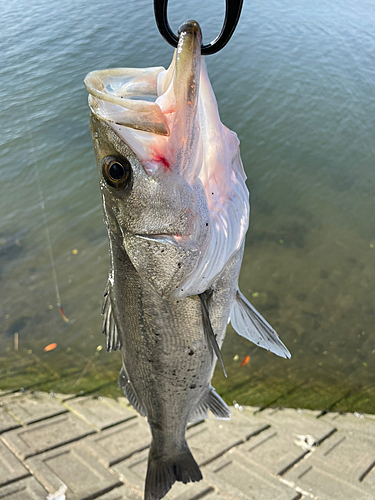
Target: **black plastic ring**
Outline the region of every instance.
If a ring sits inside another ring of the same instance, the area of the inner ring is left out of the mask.
[[[226,12],[223,26],[219,36],[210,43],[206,45],[202,45],[201,50],[202,55],[208,55],[216,53],[222,49],[228,42],[233,34],[239,20],[243,3],[243,0],[226,0]],[[165,40],[171,45],[176,48],[178,44],[178,37],[174,34],[169,25],[167,17],[167,8],[168,0],[154,0],[154,10],[156,22],[160,33]]]

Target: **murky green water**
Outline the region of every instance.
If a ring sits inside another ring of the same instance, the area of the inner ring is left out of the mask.
[[[229,329],[223,351],[229,377],[225,381],[218,369],[213,383],[228,402],[366,411],[375,413],[375,269],[375,164],[375,95],[374,36],[375,4],[362,0],[327,1],[246,0],[240,24],[230,44],[218,54],[207,58],[209,73],[217,97],[223,122],[238,133],[252,201],[252,218],[240,281],[242,290],[277,330],[294,357],[288,362],[256,348]],[[117,396],[116,380],[120,365],[119,353],[107,354],[102,348],[100,308],[107,272],[107,242],[103,223],[94,157],[88,130],[87,96],[82,81],[88,71],[107,67],[168,65],[173,52],[156,31],[151,1],[124,2],[116,0],[103,4],[97,1],[59,2],[12,0],[4,6],[0,40],[3,47],[0,80],[2,103],[0,145],[1,178],[0,219],[0,388],[31,387],[69,392],[100,390]],[[174,29],[187,18],[196,18],[201,24],[206,43],[220,31],[225,2],[170,0],[170,20]],[[57,310],[53,274],[34,166],[38,165],[62,304],[71,323],[64,323]],[[57,349],[45,353],[43,348],[56,341]],[[14,337],[18,332],[19,350],[14,352]],[[239,365],[247,354],[251,359],[245,367]]]

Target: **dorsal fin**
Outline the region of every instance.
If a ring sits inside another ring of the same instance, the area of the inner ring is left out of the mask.
[[[277,333],[272,327],[248,301],[238,289],[230,313],[230,321],[235,331],[240,335],[246,338],[258,346],[266,349],[281,357],[290,358],[291,354],[280,339]]]
[[[202,294],[198,294],[200,299],[202,307],[202,314],[204,331],[206,339],[208,344],[216,355],[222,367],[225,378],[227,375],[224,364],[219,345],[218,344],[210,321],[209,314],[207,307],[206,301]]]
[[[102,333],[104,333],[106,338],[106,351],[110,352],[121,348],[121,345],[116,324],[115,321],[110,294],[110,289],[108,282],[104,293],[104,297],[102,309],[103,320],[102,329]]]

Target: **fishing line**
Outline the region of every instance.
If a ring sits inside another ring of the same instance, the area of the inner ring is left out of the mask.
[[[25,103],[23,103],[24,109],[27,120],[27,126],[29,138],[29,142],[31,146],[31,150],[30,150],[35,169],[35,178],[39,193],[40,205],[42,209],[43,219],[49,254],[51,263],[52,275],[55,288],[56,297],[57,301],[57,307],[61,315],[63,320],[67,323],[69,323],[69,319],[65,315],[65,314],[61,305],[61,300],[60,296],[55,263],[50,235],[46,213],[46,210],[43,192],[39,171],[37,158],[35,145],[32,137],[30,124],[31,120],[26,107]]]

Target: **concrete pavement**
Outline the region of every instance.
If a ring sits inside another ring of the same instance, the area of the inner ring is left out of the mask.
[[[188,443],[203,472],[203,481],[186,485],[177,482],[165,497],[166,500],[294,500],[300,499],[333,500],[373,500],[375,496],[375,416],[367,415],[328,413],[306,410],[240,407],[236,404],[231,421],[218,421],[213,417],[190,427],[187,432]],[[132,409],[125,398],[112,399],[100,397],[24,392],[0,393],[0,500],[45,500],[48,494],[56,492],[64,483],[67,487],[66,500],[142,500],[150,434],[147,422]]]

